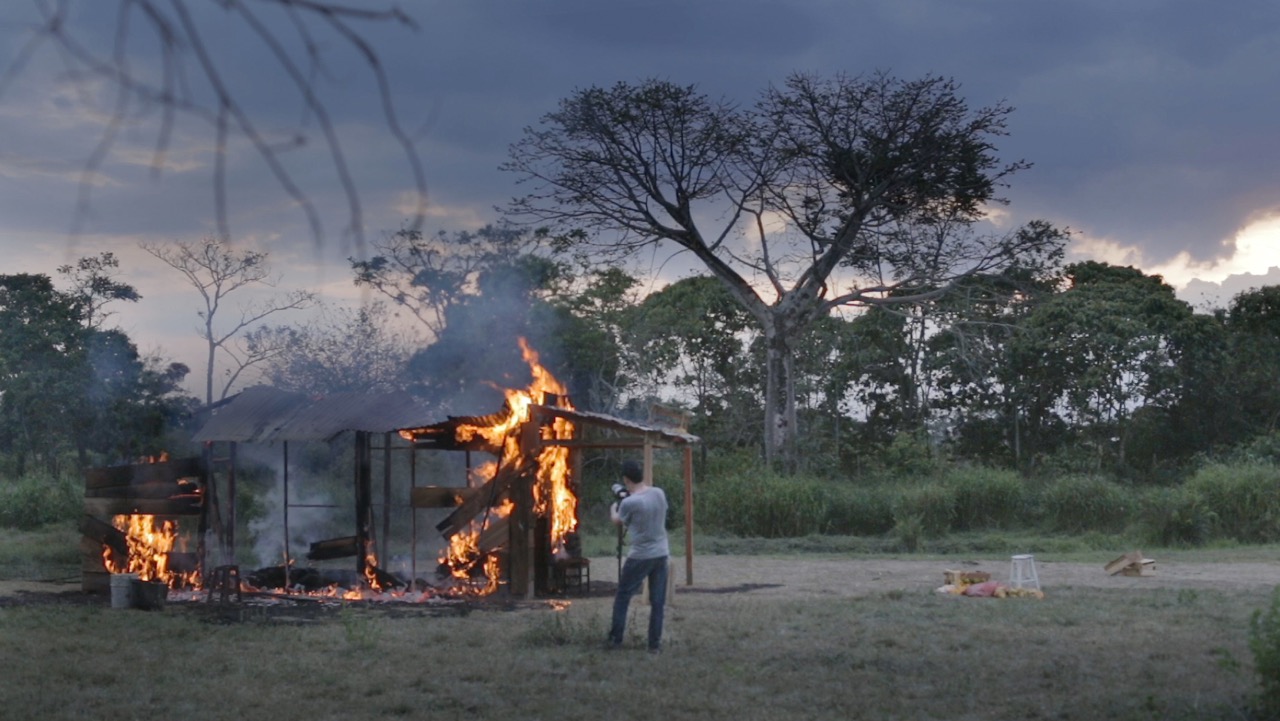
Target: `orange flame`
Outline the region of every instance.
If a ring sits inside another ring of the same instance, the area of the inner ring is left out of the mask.
[[[522,355],[532,372],[533,382],[526,390],[507,389],[505,393],[509,414],[502,420],[489,425],[461,424],[455,430],[455,439],[461,443],[481,438],[500,451],[499,461],[483,466],[470,481],[472,486],[482,485],[500,472],[512,473],[518,477],[533,475],[534,514],[550,519],[552,551],[557,553],[563,551],[565,536],[577,528],[577,500],[570,486],[570,473],[567,447],[546,445],[535,455],[521,445],[521,429],[530,422],[535,401],[542,402],[549,396],[556,396],[561,407],[573,409],[567,398],[567,390],[540,362],[539,356],[524,339],[519,339]],[[509,501],[472,521],[467,528],[453,536],[439,561],[449,568],[455,579],[465,584],[470,583],[471,571],[482,562],[486,580],[484,587],[472,591],[482,595],[494,592],[499,587],[501,570],[497,558],[481,545],[481,540],[486,529],[509,515],[515,505]],[[574,425],[566,419],[556,418],[538,430],[541,440],[566,440],[573,437]]]
[[[371,549],[366,552],[365,558],[364,573],[365,581],[372,590],[377,591],[385,591],[383,583],[377,574],[377,558],[375,553]]]
[[[128,559],[117,559],[110,547],[104,548],[103,557],[106,568],[112,573],[136,573],[143,581],[162,581],[171,588],[189,586],[198,588],[201,584],[198,571],[177,572],[170,568],[170,554],[179,540],[177,526],[173,520],[164,520],[157,528],[155,516],[146,514],[115,515],[112,522],[114,527],[125,534],[128,550]]]

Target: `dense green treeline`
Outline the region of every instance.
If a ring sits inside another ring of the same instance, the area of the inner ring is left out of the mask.
[[[524,384],[528,372],[514,339],[525,336],[585,410],[643,419],[654,402],[684,410],[703,443],[695,460],[709,498],[699,503],[700,523],[736,535],[887,534],[912,547],[916,539],[1020,523],[1055,532],[1130,531],[1168,543],[1194,543],[1221,537],[1268,541],[1272,515],[1246,522],[1274,489],[1280,404],[1280,287],[1255,288],[1210,314],[1197,313],[1157,276],[1095,262],[1040,267],[1022,277],[973,277],[951,293],[901,306],[825,318],[808,331],[795,361],[801,468],[792,474],[762,463],[764,354],[759,336],[718,282],[696,275],[656,289],[620,268],[595,266],[553,253],[536,233],[493,227],[465,235],[389,235],[372,260],[353,264],[357,280],[384,293],[392,310],[419,301],[415,314],[433,321],[428,339],[413,346],[393,326],[396,314],[378,305],[358,314],[330,314],[337,322],[259,328],[276,336],[280,351],[253,380],[315,394],[363,388],[403,388],[447,412],[489,412],[502,402],[498,388]],[[179,386],[186,366],[141,356],[123,331],[102,328],[103,304],[74,289],[59,290],[47,275],[0,275],[0,465],[6,518],[56,518],[68,505],[63,482],[23,480],[73,478],[82,466],[119,462],[165,450],[180,452],[196,404]],[[1225,489],[1231,481],[1252,488],[1255,499]],[[725,499],[751,499],[753,507],[721,506]],[[410,261],[430,257],[430,270]]]
[[[796,364],[802,470],[851,478],[904,445],[921,444],[955,459],[1027,473],[1099,473],[1138,483],[1177,481],[1197,458],[1214,457],[1271,432],[1280,414],[1280,287],[1246,291],[1212,314],[1196,313],[1159,278],[1130,269],[1086,261],[1020,283],[975,277],[951,295],[893,310],[876,307],[852,317],[829,316],[808,331]],[[585,268],[542,255],[504,256],[511,243],[530,242],[516,231],[488,229],[475,234],[490,255],[457,274],[432,341],[413,347],[389,329],[395,316],[379,304],[331,323],[259,328],[255,338],[275,332],[281,350],[252,381],[313,393],[402,387],[451,412],[472,412],[502,400],[497,389],[528,374],[514,339],[525,336],[570,388],[580,408],[626,416],[644,415],[651,401],[684,408],[709,453],[758,449],[762,441],[764,353],[743,312],[714,280],[696,275],[644,294],[639,280],[618,268]],[[0,457],[19,474],[34,461],[50,472],[156,453],[193,404],[179,387],[186,366],[140,356],[124,332],[85,325],[87,304],[38,275],[0,276]],[[420,275],[410,267],[397,275],[382,271],[378,281],[391,298],[419,289]],[[446,255],[458,238],[440,236],[427,245]]]
[[[125,332],[103,326],[106,304],[116,300],[137,301],[141,296],[130,286],[115,279],[118,263],[109,252],[94,258],[83,258],[77,266],[65,266],[58,271],[71,279],[71,289],[59,290],[47,274],[0,275],[0,478],[11,483],[32,473],[53,477],[72,475],[88,465],[125,462],[164,451],[166,439],[190,416],[194,403],[179,387],[188,370],[185,365],[141,354]]]

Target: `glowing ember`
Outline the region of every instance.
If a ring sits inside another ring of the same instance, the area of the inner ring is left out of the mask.
[[[366,552],[365,556],[364,579],[371,590],[379,592],[387,590],[382,579],[377,573],[378,562],[376,555],[370,547]]]

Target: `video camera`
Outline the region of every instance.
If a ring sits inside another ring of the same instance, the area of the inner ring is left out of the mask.
[[[615,483],[611,485],[611,490],[617,501],[620,501],[626,498],[630,495],[623,484],[619,483]]]

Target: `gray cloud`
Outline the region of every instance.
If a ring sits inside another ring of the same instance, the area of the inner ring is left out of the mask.
[[[1153,265],[1184,253],[1201,262],[1231,250],[1228,240],[1241,225],[1280,206],[1274,119],[1280,112],[1280,6],[1268,0],[1242,0],[1226,5],[1199,0],[1075,0],[1068,2],[912,0],[846,2],[834,0],[649,0],[525,2],[521,0],[413,0],[401,3],[420,29],[361,24],[388,71],[401,117],[421,144],[433,210],[447,229],[494,218],[493,209],[519,190],[498,168],[510,143],[576,88],[655,76],[699,85],[708,92],[750,104],[760,90],[796,71],[860,73],[883,69],[908,78],[928,73],[955,77],[975,106],[1004,101],[1016,108],[1001,153],[1035,163],[1011,181],[1009,213],[1015,222],[1041,216],[1136,249]],[[0,245],[18,251],[24,234],[65,232],[75,207],[75,176],[97,138],[80,96],[60,76],[56,56],[43,52],[0,97]],[[142,110],[106,166],[86,229],[109,237],[196,238],[214,227],[209,168],[212,131],[202,119],[183,119],[173,142],[175,165],[157,182],[138,161],[155,141],[157,114]],[[339,275],[352,248],[342,234],[346,205],[315,127],[264,52],[254,50],[221,10],[199,6],[242,99],[274,141],[307,132],[308,144],[280,155],[324,215],[330,249],[322,254]],[[364,200],[367,236],[394,229],[405,220],[397,201],[411,187],[406,166],[386,132],[370,72],[330,34],[318,33],[325,61],[315,75],[315,90],[328,102]],[[231,160],[232,229],[239,234],[305,249],[315,247],[302,217],[250,149],[238,143]],[[82,3],[83,31],[105,48],[115,3]],[[7,62],[21,44],[22,10],[11,8],[0,32],[0,62]],[[137,47],[139,67],[154,59],[155,47]],[[109,96],[94,96],[99,114]]]

